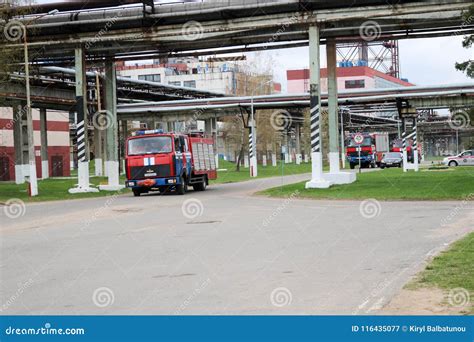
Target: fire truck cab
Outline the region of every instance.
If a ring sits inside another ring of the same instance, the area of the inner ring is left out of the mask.
[[[213,139],[204,137],[201,132],[189,134],[175,133],[165,133],[161,130],[149,130],[147,131],[138,131],[126,141],[126,187],[131,188],[135,196],[152,191],[158,191],[162,193],[173,190],[181,195],[187,192],[189,184],[197,191],[204,191],[209,183],[209,180],[218,178],[215,161]]]

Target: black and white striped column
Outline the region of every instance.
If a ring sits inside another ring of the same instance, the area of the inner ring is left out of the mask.
[[[319,27],[315,25],[309,27],[309,51],[310,73],[310,128],[312,168],[312,180],[306,183],[306,188],[328,188],[332,183],[323,178],[322,159],[322,151],[320,131],[320,114],[321,110],[320,91],[320,46]]]
[[[70,194],[71,193],[98,192],[98,189],[90,187],[89,174],[89,158],[88,135],[87,93],[87,86],[85,62],[85,53],[83,47],[77,47],[75,50],[75,86],[76,100],[77,128],[77,144],[78,166],[78,184],[76,188],[69,189]]]
[[[414,117],[413,122],[412,133],[411,133],[413,144],[412,143],[413,160],[414,166],[414,170],[417,171],[419,170],[418,149],[417,134],[417,119],[415,118]]]
[[[249,130],[249,157],[252,158],[253,156],[253,136],[252,129],[253,131],[252,126]]]
[[[320,134],[320,109],[319,96],[315,94],[319,91],[311,88],[310,93],[310,116],[311,138],[311,147],[313,153],[321,153]],[[313,86],[317,87],[319,85],[312,85],[309,87],[313,88]]]
[[[86,157],[86,142],[85,137],[86,139],[85,122],[84,111],[81,107],[83,100],[81,96],[76,97],[77,109],[77,148],[78,162],[87,162]]]

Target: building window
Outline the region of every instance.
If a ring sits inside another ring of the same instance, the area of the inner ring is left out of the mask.
[[[346,81],[345,82],[345,88],[347,89],[364,88],[365,88],[365,80],[348,80]]]
[[[149,75],[139,75],[138,78],[140,80],[142,80],[154,82],[161,82],[161,75],[159,74],[151,74]]]
[[[196,81],[194,80],[190,80],[192,81],[184,81],[184,87],[195,88],[196,88]]]
[[[174,86],[181,86],[181,81],[169,81],[168,84]]]

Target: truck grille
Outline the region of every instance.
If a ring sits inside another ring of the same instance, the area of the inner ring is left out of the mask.
[[[163,177],[167,177],[171,176],[170,165],[155,165],[151,166],[139,166],[131,167],[130,172],[131,179],[155,178]]]

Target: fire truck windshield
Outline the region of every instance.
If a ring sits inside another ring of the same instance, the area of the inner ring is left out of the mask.
[[[172,142],[171,137],[167,136],[161,136],[159,137],[146,137],[135,139],[129,140],[128,145],[128,155],[142,155],[146,154],[169,153],[172,151]]]
[[[364,137],[363,144],[362,142],[361,146],[371,146],[373,143],[373,141],[371,137]],[[360,146],[356,144],[352,138],[350,138],[349,140],[348,138],[347,145],[349,147],[355,147]]]

